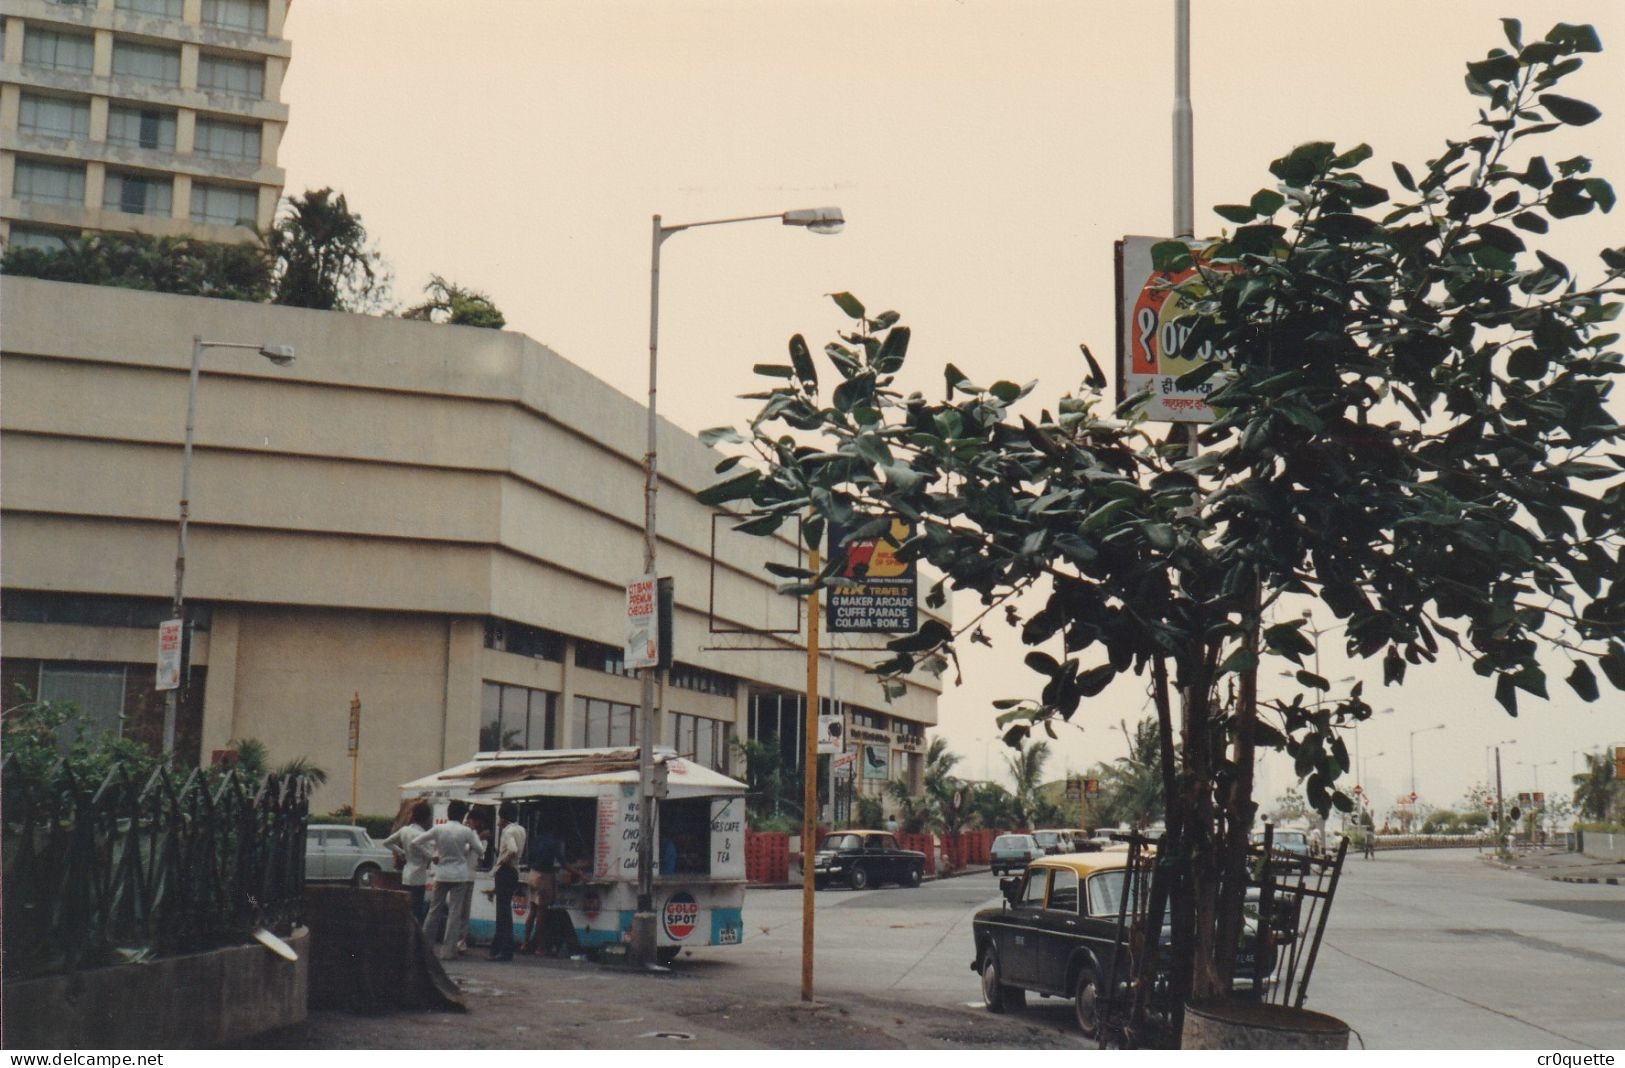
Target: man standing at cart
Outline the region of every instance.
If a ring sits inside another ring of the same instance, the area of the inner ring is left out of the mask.
[[[411,845],[432,827],[432,808],[427,802],[419,801],[412,807],[410,820],[380,843],[394,854],[397,868],[401,871],[401,883],[410,896],[412,913],[417,922],[422,923],[427,910],[425,894],[429,858],[420,856],[410,850]]]
[[[518,865],[525,852],[526,832],[517,821],[517,807],[512,801],[505,801],[499,806],[497,819],[498,833],[497,852],[494,865],[495,905],[495,932],[489,955],[492,960],[512,961],[514,953],[512,902],[519,883]]]
[[[409,851],[424,858],[439,855],[434,870],[435,889],[432,903],[424,920],[423,931],[441,960],[454,959],[459,953],[459,946],[465,934],[471,900],[474,872],[484,848],[481,835],[463,822],[468,810],[467,803],[455,799],[448,806],[447,822],[436,826],[413,841]]]
[[[556,869],[562,858],[562,844],[545,824],[538,824],[529,841],[527,862],[528,868],[529,908],[527,912],[522,952],[544,954],[548,913],[556,897],[557,876]]]

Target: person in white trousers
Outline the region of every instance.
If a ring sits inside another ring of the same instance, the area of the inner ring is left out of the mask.
[[[422,859],[438,855],[434,868],[434,895],[422,925],[424,934],[440,959],[449,960],[459,955],[459,948],[466,931],[471,901],[474,872],[485,847],[480,833],[463,822],[468,810],[466,802],[455,800],[449,804],[447,822],[437,825],[414,840],[408,850]]]

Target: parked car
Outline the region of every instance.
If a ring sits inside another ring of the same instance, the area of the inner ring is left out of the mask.
[[[393,870],[394,858],[390,850],[374,842],[362,827],[351,825],[311,825],[307,827],[306,842],[305,877],[307,881],[344,881],[356,886],[369,885],[373,877],[385,870]]]
[[[922,852],[900,848],[893,833],[878,830],[834,831],[819,845],[814,857],[815,888],[821,889],[836,881],[842,881],[856,891],[890,882],[915,888],[922,883],[925,856]]]
[[[1307,858],[1311,852],[1309,836],[1305,831],[1293,829],[1275,829],[1272,836],[1272,851],[1288,853]],[[1260,832],[1253,832],[1252,839],[1255,844],[1262,845],[1264,841],[1264,834]]]
[[[1024,874],[1002,880],[1006,900],[1000,907],[981,910],[973,919],[974,957],[970,967],[980,974],[984,1000],[990,1011],[1003,1012],[1023,1008],[1027,991],[1072,999],[1077,1023],[1086,1038],[1098,1033],[1097,998],[1115,942],[1126,877],[1126,854],[1104,852],[1040,858],[1027,866]],[[1249,919],[1237,957],[1238,974],[1252,974],[1256,923]],[[1166,945],[1170,932],[1165,921],[1162,938]]]
[[[1007,834],[996,837],[990,848],[990,863],[993,873],[997,875],[1013,871],[1023,871],[1029,862],[1045,855],[1044,849],[1031,834]]]
[[[1072,852],[1070,836],[1065,831],[1053,829],[1034,830],[1033,837],[1043,849],[1046,855],[1054,855]]]
[[[1070,839],[1072,852],[1098,852],[1104,843],[1098,841],[1093,838],[1090,831],[1081,829],[1070,829],[1063,832],[1068,835]]]

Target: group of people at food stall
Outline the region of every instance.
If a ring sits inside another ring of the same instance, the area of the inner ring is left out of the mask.
[[[475,875],[493,837],[490,808],[452,800],[444,823],[434,824],[432,807],[422,800],[414,805],[407,822],[382,842],[391,850],[425,937],[440,959],[453,959],[462,952],[470,913]],[[518,820],[518,808],[513,802],[503,802],[495,812],[495,854],[493,862],[496,928],[489,954],[492,960],[511,961],[516,951],[541,953],[546,914],[555,899],[558,871],[564,860],[561,841],[542,827],[532,836]],[[514,938],[512,902],[520,884],[520,866],[525,865],[529,903],[521,945]],[[426,891],[432,881],[432,898]]]

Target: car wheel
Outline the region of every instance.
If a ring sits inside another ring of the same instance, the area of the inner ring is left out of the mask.
[[[664,966],[671,966],[678,958],[682,947],[678,946],[666,946],[657,948],[657,959],[658,963]]]
[[[1022,1009],[1025,1004],[1025,990],[1004,985],[996,946],[990,943],[984,953],[981,974],[981,984],[984,1001],[989,1012],[1002,1013]]]
[[[1092,1039],[1098,1035],[1098,989],[1093,973],[1087,969],[1081,969],[1076,980],[1073,999],[1076,1020],[1084,1037]]]
[[[352,885],[359,888],[371,886],[374,878],[382,871],[378,865],[370,863],[362,863],[355,871],[352,878]]]
[[[849,887],[854,890],[863,890],[869,887],[871,881],[867,869],[861,865],[853,867],[849,875]]]
[[[911,867],[908,873],[905,885],[911,888],[916,888],[921,885],[923,878],[922,868],[918,867]]]

